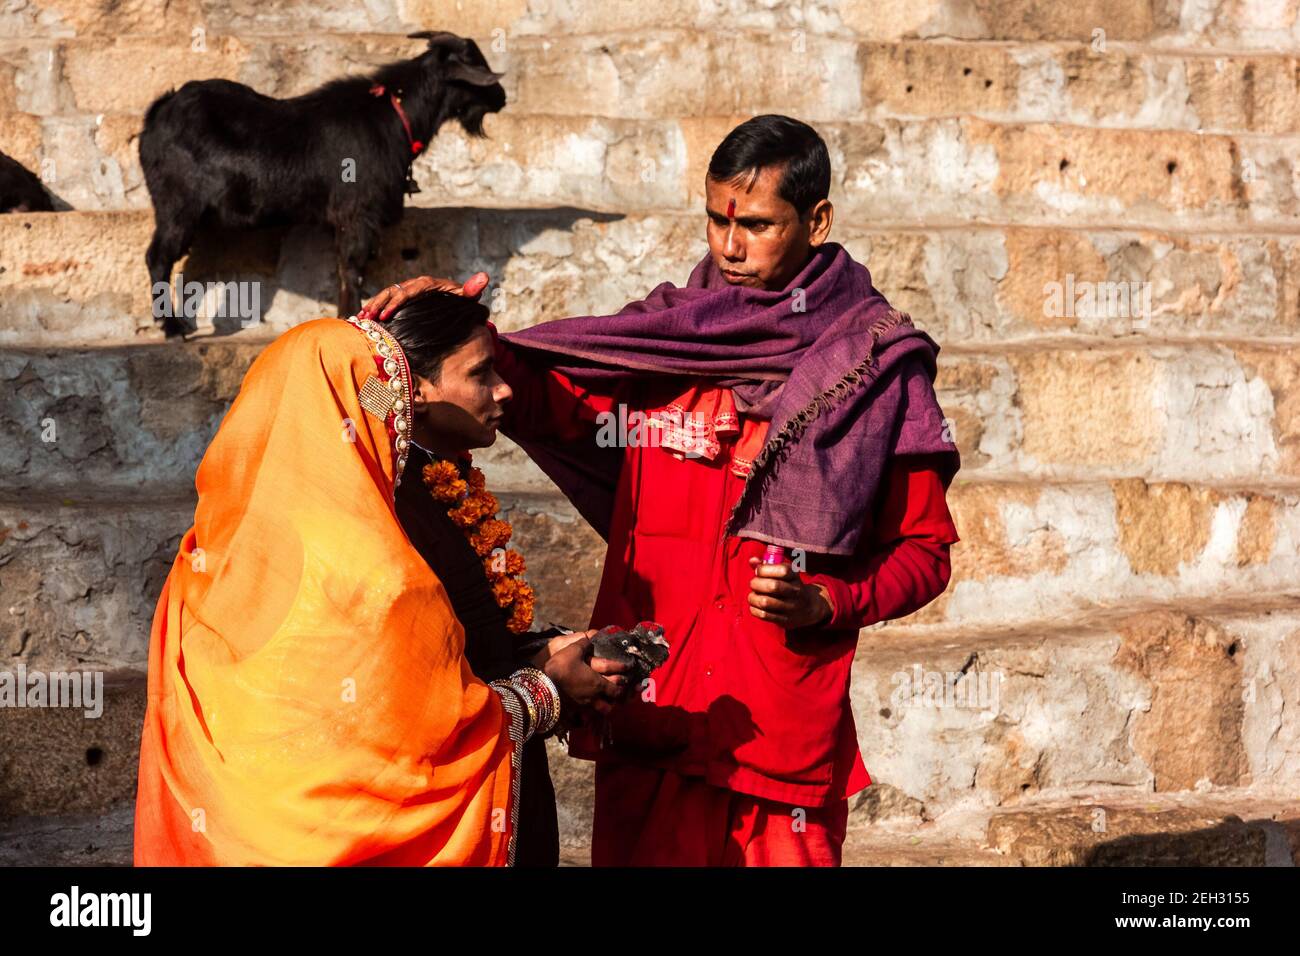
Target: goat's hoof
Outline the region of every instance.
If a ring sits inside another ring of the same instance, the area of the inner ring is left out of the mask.
[[[184,323],[177,319],[173,318],[164,318],[162,325],[162,329],[166,339],[173,339],[179,337],[183,339],[188,331]]]

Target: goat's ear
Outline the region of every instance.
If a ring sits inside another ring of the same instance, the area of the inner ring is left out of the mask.
[[[469,65],[456,61],[450,64],[447,73],[447,79],[464,82],[477,86],[490,86],[498,82],[506,74],[494,72],[485,67]]]

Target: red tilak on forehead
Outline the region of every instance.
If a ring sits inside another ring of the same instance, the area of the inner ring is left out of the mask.
[[[736,201],[735,201],[734,197],[729,200],[729,203],[727,209],[727,216],[729,219],[734,217]]]

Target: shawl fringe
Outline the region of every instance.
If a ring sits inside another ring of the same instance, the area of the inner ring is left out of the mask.
[[[910,315],[891,308],[888,313],[875,322],[868,330],[871,338],[866,357],[837,381],[813,398],[806,406],[780,426],[776,433],[770,436],[753,462],[739,497],[728,519],[725,533],[734,535],[740,523],[752,515],[756,496],[765,489],[775,475],[775,468],[784,453],[822,413],[829,411],[843,401],[861,384],[871,369],[877,365],[876,346],[881,335],[900,325],[913,325]]]

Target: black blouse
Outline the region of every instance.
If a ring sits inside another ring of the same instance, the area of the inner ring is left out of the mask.
[[[444,585],[456,616],[464,627],[466,638],[465,654],[473,673],[485,682],[503,678],[528,662],[520,647],[537,635],[511,633],[504,610],[497,604],[481,560],[458,525],[451,520],[444,505],[433,499],[422,479],[422,469],[432,460],[426,452],[412,445],[396,498],[397,516],[410,541]],[[525,744],[522,768],[518,834],[516,840],[516,866],[557,866],[559,857],[557,813],[544,740],[535,737]],[[468,470],[463,463],[458,463],[464,477]]]

